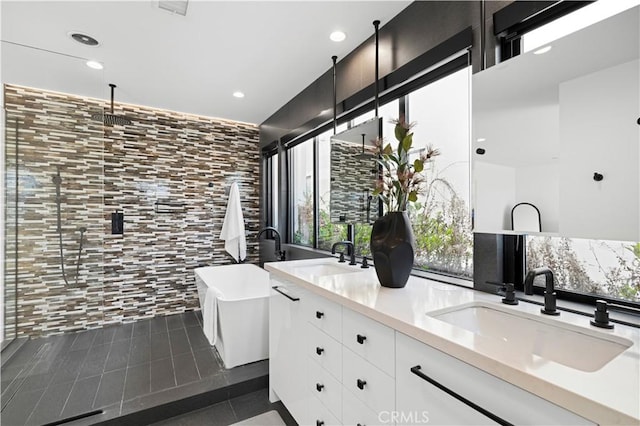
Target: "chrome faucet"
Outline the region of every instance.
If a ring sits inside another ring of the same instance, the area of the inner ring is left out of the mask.
[[[356,265],[356,261],[354,245],[351,241],[341,241],[333,244],[331,250],[331,254],[336,254],[336,247],[340,245],[344,245],[347,249],[347,253],[350,257],[350,260],[349,265]]]
[[[541,313],[549,315],[559,315],[560,313],[556,308],[556,295],[554,285],[554,273],[547,267],[540,267],[529,271],[525,278],[524,286],[525,294],[529,295],[533,295],[533,283],[536,276],[544,275],[545,277],[544,308],[541,309]]]
[[[257,239],[259,239],[261,235],[265,232],[270,231],[275,234],[275,253],[278,260],[283,261],[286,259],[286,251],[281,250],[281,238],[279,233],[276,228],[272,227],[265,227],[257,234]]]

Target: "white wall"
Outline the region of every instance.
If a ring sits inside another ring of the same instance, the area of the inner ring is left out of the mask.
[[[475,195],[474,212],[474,232],[498,232],[504,229],[511,229],[510,213],[513,206],[516,202],[516,174],[514,168],[505,166],[487,163],[479,161],[473,161],[473,186],[472,191]]]
[[[640,175],[638,164],[640,145],[640,127],[636,122],[640,114],[639,96],[640,92],[640,62],[636,60],[563,83],[560,87],[561,146],[560,223],[560,232],[565,235],[578,235],[584,238],[640,241]],[[597,182],[593,180],[594,171],[604,175],[604,180]]]
[[[541,232],[557,233],[559,230],[559,175],[558,164],[545,164],[533,166],[517,168],[515,172],[515,203],[528,202],[535,205],[540,212],[541,222]]]

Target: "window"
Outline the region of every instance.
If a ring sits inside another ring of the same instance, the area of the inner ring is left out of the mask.
[[[313,247],[315,230],[314,225],[314,157],[313,153],[314,149],[314,145],[313,140],[308,140],[290,149],[290,160],[292,199],[292,243]]]
[[[448,273],[469,278],[473,277],[473,242],[470,219],[469,130],[470,80],[471,67],[468,67],[432,83],[409,94],[407,120],[415,123],[413,142],[416,150],[432,145],[442,153],[427,165],[425,174],[427,185],[426,193],[419,199],[419,204],[409,211],[416,240],[416,267],[423,270]]]
[[[598,1],[583,7],[578,10],[542,26],[523,35],[522,40],[523,46],[522,51],[527,52],[535,49],[557,39],[584,28],[592,24],[600,21],[640,4],[640,0],[617,0],[615,1]]]
[[[543,236],[527,236],[527,270],[547,265],[554,273],[556,289],[587,294],[596,297],[602,297],[636,302],[640,302],[640,243]]]
[[[418,150],[432,144],[441,150],[442,154],[426,173],[430,184],[427,194],[421,199],[418,207],[410,211],[417,243],[416,268],[463,277],[471,277],[473,270],[472,259],[473,241],[470,227],[469,196],[469,123],[469,87],[471,68],[465,67],[406,95],[408,89],[399,89],[397,97],[378,108],[383,121],[383,138],[394,143],[394,121],[403,114],[411,121],[416,121],[419,125],[415,128],[414,145]],[[347,225],[330,223],[330,162],[332,127],[325,131],[294,146],[288,150],[290,189],[290,226],[293,243],[330,251],[332,244],[347,238]],[[354,224],[353,238],[357,256],[370,256],[371,223]],[[339,126],[338,133],[374,117],[374,111],[370,110]]]

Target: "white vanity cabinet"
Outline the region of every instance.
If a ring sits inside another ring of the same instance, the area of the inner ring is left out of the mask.
[[[463,425],[467,424],[480,425],[503,424],[526,425],[591,425],[595,424],[552,403],[523,390],[399,332],[396,332],[396,421],[397,425],[420,424]]]
[[[302,302],[308,292],[289,282],[272,276],[271,281],[272,288],[270,297],[269,322],[270,335],[269,340],[269,377],[270,397],[271,401],[281,400],[295,419],[301,424],[306,423],[308,412],[308,399],[306,390],[307,364],[304,341],[306,337],[305,323],[302,308]]]
[[[343,306],[272,275],[272,291],[270,301],[270,380],[271,400],[281,400],[299,424],[328,426],[337,424],[354,425],[392,424],[403,425],[492,425],[497,424],[532,425],[594,425],[585,419],[449,355]]]
[[[395,371],[394,330],[363,315],[343,307],[343,325],[342,329],[343,349],[343,370],[342,381],[344,388],[343,418],[344,424],[371,424],[371,417],[378,418],[378,414],[382,412],[392,412],[395,407],[395,385],[394,381]],[[363,406],[355,405],[348,407],[346,401],[353,396],[362,402]],[[380,424],[382,420],[377,420],[376,424]]]
[[[320,296],[309,294],[304,301],[302,307],[306,321],[305,328],[307,337],[305,355],[308,368],[306,383],[309,400],[308,407],[309,407],[307,423],[327,426],[341,424],[342,412],[342,397],[343,391],[341,381],[343,365],[341,337],[342,325],[342,306]]]

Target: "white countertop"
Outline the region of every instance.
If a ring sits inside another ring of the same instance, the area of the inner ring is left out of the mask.
[[[360,265],[350,267],[357,271],[338,275],[316,276],[301,274],[301,267],[317,264],[338,264],[334,258],[294,261],[265,263],[265,269],[310,291],[369,317],[478,368],[599,424],[640,424],[640,329],[616,324],[614,330],[596,329],[589,324],[590,317],[564,312],[552,319],[584,328],[586,334],[606,337],[615,336],[630,340],[634,344],[595,372],[585,372],[531,354],[523,358],[521,351],[509,351],[509,346],[499,341],[479,335],[429,316],[430,312],[474,302],[491,302],[503,308],[538,316],[547,323],[550,317],[540,313],[540,306],[527,303],[511,306],[499,303],[502,297],[412,276],[403,289],[384,288],[379,285],[374,268],[360,269]],[[587,357],[589,353],[575,353],[576,357]]]

